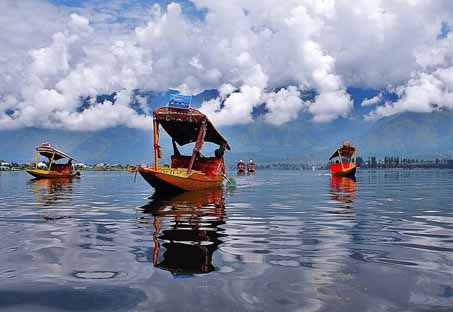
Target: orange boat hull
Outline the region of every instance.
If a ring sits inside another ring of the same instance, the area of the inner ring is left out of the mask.
[[[194,191],[218,187],[222,186],[223,180],[223,176],[219,175],[220,176],[209,177],[203,173],[198,171],[194,171],[188,176],[177,175],[171,173],[171,169],[165,170],[167,172],[163,172],[160,170],[156,170],[146,167],[139,167],[138,171],[141,175],[151,186],[157,190],[189,191]]]
[[[73,173],[69,173],[53,171],[48,172],[47,170],[33,169],[29,169],[31,170],[26,170],[29,174],[38,179],[57,178],[71,178],[78,177],[78,175]]]
[[[331,164],[330,168],[331,174],[334,176],[347,177],[354,177],[356,173],[356,165],[352,163],[344,163],[343,166],[340,164],[335,163],[337,164]]]

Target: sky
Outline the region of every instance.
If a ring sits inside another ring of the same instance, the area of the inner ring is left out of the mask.
[[[370,121],[408,111],[424,113],[453,108],[453,26],[453,2],[446,0],[366,0],[360,1],[338,0],[208,0],[162,1],[114,0],[110,1],[58,0],[0,0],[0,130],[28,127],[74,130],[98,130],[118,126],[148,129],[152,127],[152,118],[145,98],[138,98],[134,90],[161,92],[174,88],[184,94],[196,94],[208,89],[219,89],[219,97],[202,103],[201,108],[219,127],[252,123],[258,118],[277,128],[307,113],[314,123],[324,123],[351,116],[354,106],[348,90],[358,88],[378,90],[375,96],[360,103],[370,111],[361,117]],[[115,93],[115,101],[96,102],[96,96]],[[252,112],[263,105],[265,114],[257,117]],[[317,96],[308,99],[302,96],[308,90]],[[138,113],[131,102],[139,103],[142,107]],[[384,94],[394,94],[389,100]]]

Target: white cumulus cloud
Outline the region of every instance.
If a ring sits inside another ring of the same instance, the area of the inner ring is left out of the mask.
[[[364,107],[369,106],[376,105],[382,102],[383,98],[383,94],[381,91],[379,94],[371,98],[370,99],[366,98],[361,102],[361,106]]]
[[[221,125],[253,123],[253,111],[262,104],[265,110],[264,121],[277,126],[296,119],[299,114],[310,114],[315,122],[327,122],[350,115],[353,105],[347,87],[383,89],[390,85],[399,97],[398,101],[382,103],[382,98],[367,99],[362,105],[374,105],[375,109],[367,118],[375,119],[405,111],[425,112],[451,108],[452,34],[441,33],[442,27],[453,19],[452,1],[374,0],[351,3],[346,0],[327,1],[301,0],[279,1],[275,0],[225,1],[191,0],[192,5],[203,13],[199,16],[188,15],[185,11],[186,5],[172,3],[165,7],[159,5],[130,3],[124,7],[124,1],[94,2],[79,8],[53,5],[44,1],[21,1],[5,0],[0,3],[0,114],[0,128],[35,127],[94,130],[121,125],[146,128],[151,126],[151,117],[143,99],[134,99],[133,89],[163,91],[172,88],[194,94],[206,89],[219,89],[219,98],[202,104],[202,110]],[[92,103],[85,108],[82,99],[118,92],[116,102]],[[302,100],[299,95],[309,90],[314,92],[315,98]],[[139,114],[131,106],[132,99],[139,104],[143,113]]]
[[[304,109],[307,104],[302,101],[299,90],[294,86],[290,86],[287,88],[283,88],[276,92],[270,93],[265,95],[264,99],[268,112],[265,116],[265,120],[269,123],[274,125],[279,126],[293,120],[297,119],[299,112]]]

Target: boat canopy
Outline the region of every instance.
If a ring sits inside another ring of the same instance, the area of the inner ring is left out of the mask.
[[[356,150],[353,146],[351,146],[349,142],[345,142],[342,147],[338,149],[333,153],[329,159],[330,160],[341,155],[343,157],[351,158],[354,154]]]
[[[53,159],[56,160],[67,158],[70,160],[74,160],[74,158],[63,152],[54,148],[49,144],[45,143],[42,144],[42,145],[36,148],[36,152],[37,152],[41,155],[49,159],[52,159],[53,154],[54,155]]]
[[[206,125],[206,133],[204,139],[204,141],[213,143],[224,147],[229,150],[231,149],[226,140],[217,130],[207,117],[206,115],[197,110],[192,108],[186,109],[180,109],[172,107],[162,107],[154,110],[154,120],[158,122],[171,137],[175,141],[181,146],[197,141],[199,130],[204,121]]]

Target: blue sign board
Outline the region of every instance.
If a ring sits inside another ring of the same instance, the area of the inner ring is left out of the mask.
[[[169,107],[189,109],[191,105],[192,96],[188,96],[179,94],[170,94],[170,98],[168,104]]]

